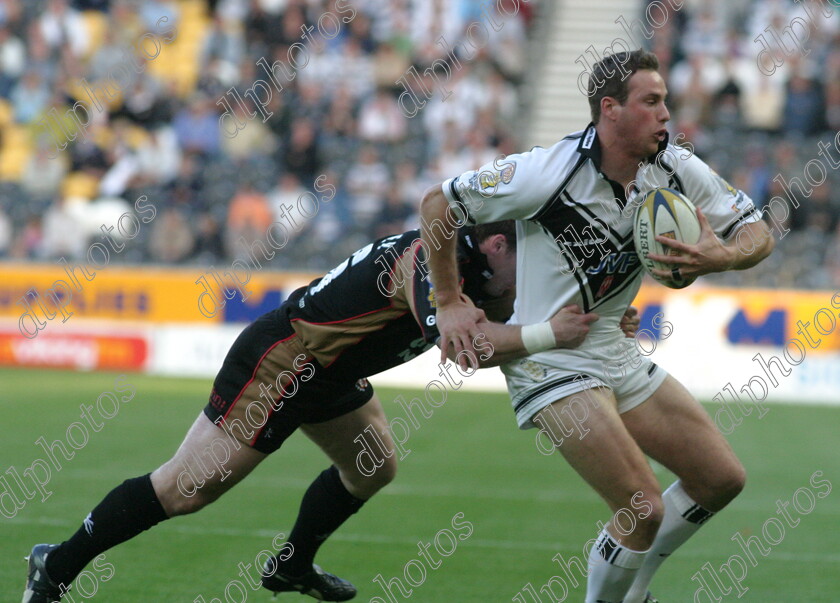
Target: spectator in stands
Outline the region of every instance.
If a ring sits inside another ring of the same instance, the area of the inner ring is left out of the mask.
[[[264,3],[260,0],[250,0],[249,11],[245,23],[245,40],[249,47],[248,54],[256,57],[266,56],[268,51],[282,42],[283,30],[282,9],[276,11],[275,7],[283,6],[279,4]]]
[[[231,106],[235,120],[245,126],[236,132],[234,136],[224,135],[221,140],[221,148],[224,156],[236,162],[241,162],[252,157],[270,155],[277,147],[277,141],[270,129],[264,124],[259,114],[252,117],[245,111],[250,110],[235,102]]]
[[[40,144],[26,161],[20,180],[20,184],[23,190],[36,200],[47,200],[52,201],[59,191],[61,184],[67,173],[66,162],[66,157],[61,156],[51,159],[49,155],[51,150],[47,144]]]
[[[220,148],[219,115],[212,100],[202,95],[195,95],[186,107],[177,113],[173,121],[173,126],[180,145],[185,151],[198,153],[207,156],[218,154]]]
[[[805,230],[818,231],[827,234],[833,231],[838,218],[838,207],[832,203],[831,194],[832,188],[827,182],[813,187],[809,198],[796,197],[801,205],[792,212],[791,228],[795,230]],[[815,241],[813,245],[818,246]]]
[[[182,155],[174,130],[170,127],[164,126],[148,132],[137,146],[136,153],[138,176],[144,183],[167,184],[175,180],[180,171]]]
[[[112,7],[109,20],[111,27],[115,32],[117,44],[124,48],[131,48],[142,35],[148,30],[144,28],[143,21],[138,13],[136,4],[123,1],[117,1]]]
[[[167,85],[147,72],[137,76],[131,85],[123,91],[123,105],[111,113],[115,117],[124,117],[145,128],[150,129],[171,125],[174,114],[173,100],[176,96],[173,85]]]
[[[358,135],[362,140],[372,143],[396,143],[404,139],[407,133],[407,118],[400,109],[393,95],[384,89],[379,88],[374,95],[362,103],[359,116],[359,128]]]
[[[44,259],[55,261],[62,257],[70,259],[82,259],[86,250],[88,237],[84,225],[84,210],[85,200],[76,198],[62,198],[54,202],[44,215],[42,231],[43,235],[41,251]]]
[[[378,213],[372,221],[371,238],[375,239],[393,234],[397,234],[406,230],[406,224],[409,219],[416,214],[415,209],[416,202],[404,199],[397,188],[392,187],[387,190],[384,204]]]
[[[378,45],[374,58],[373,68],[374,74],[374,83],[377,89],[388,89],[393,88],[398,80],[403,77],[410,66],[409,58],[406,53],[400,51],[396,45],[390,42],[385,42]]]
[[[281,223],[290,231],[290,235],[296,235],[308,219],[302,215],[298,207],[298,202],[307,192],[298,176],[291,172],[285,172],[279,176],[276,186],[268,194],[268,202],[273,214],[273,220]],[[310,206],[306,205],[304,211],[308,211]]]
[[[217,69],[224,70],[233,70],[234,74],[245,58],[245,42],[240,24],[232,20],[224,20],[221,15],[216,14],[203,42],[200,59],[200,72],[206,71],[210,62],[215,61],[219,62]],[[245,77],[243,81],[253,81],[249,78]]]
[[[28,71],[14,87],[11,92],[10,99],[14,113],[15,119],[18,123],[29,124],[40,118],[47,112],[52,95],[43,78],[37,71]]]
[[[156,31],[159,27],[158,23],[161,18],[165,17],[169,20],[165,22],[168,27],[177,26],[179,18],[179,12],[177,2],[173,1],[166,2],[159,0],[144,0],[138,3],[138,11],[144,27],[146,31]]]
[[[371,220],[381,209],[384,202],[385,193],[390,186],[390,177],[387,167],[381,160],[375,148],[371,146],[364,146],[359,153],[358,159],[349,169],[346,179],[347,189],[351,196],[351,214],[356,224],[361,225],[370,224]]]
[[[27,219],[25,225],[16,234],[13,240],[11,251],[11,257],[15,259],[22,259],[31,260],[42,259],[44,255],[43,250],[43,230],[41,217],[38,215],[30,215]]]
[[[195,262],[205,265],[212,265],[217,263],[225,257],[224,243],[220,224],[216,218],[211,214],[207,213],[201,213],[198,218],[193,253],[193,258]]]
[[[809,136],[815,134],[823,129],[824,123],[824,109],[822,101],[822,92],[819,82],[808,73],[803,63],[795,62],[787,88],[786,98],[784,107],[782,129],[784,134]]]
[[[320,170],[320,161],[315,124],[307,119],[299,119],[292,123],[290,138],[282,150],[280,156],[280,162],[284,169],[295,176],[300,181],[311,187]]]
[[[186,260],[191,254],[194,248],[194,237],[193,232],[183,214],[177,210],[166,207],[151,225],[149,247],[152,260],[162,264],[178,264]]]
[[[18,37],[13,35],[5,25],[0,25],[0,96],[8,98],[13,87],[23,73],[26,65],[26,47]]]
[[[274,220],[274,215],[265,195],[258,191],[246,180],[240,186],[230,203],[226,222],[225,245],[229,257],[238,258],[244,258],[248,255],[245,246],[250,247],[256,241],[264,239],[267,230]]]
[[[360,143],[356,133],[358,129],[356,116],[356,104],[346,88],[342,87],[335,91],[325,117],[321,125],[321,131],[319,145],[323,159],[330,165],[342,172],[347,171]]]
[[[83,57],[88,49],[89,39],[88,30],[80,13],[69,6],[67,0],[47,0],[46,9],[38,20],[38,25],[45,41],[52,51],[58,53],[66,44],[76,58]]]

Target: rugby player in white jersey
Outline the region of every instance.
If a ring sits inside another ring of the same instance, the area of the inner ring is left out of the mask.
[[[672,266],[671,276],[687,279],[714,272],[747,269],[767,257],[775,244],[760,214],[746,194],[731,187],[688,149],[668,143],[666,89],[654,54],[640,50],[612,55],[595,65],[588,89],[592,124],[547,149],[540,148],[507,157],[429,189],[422,200],[423,235],[431,250],[429,265],[438,305],[437,316],[441,349],[466,349],[482,316],[459,292],[452,233],[458,220],[480,223],[506,219],[517,219],[517,290],[512,323],[527,325],[521,333],[531,356],[502,365],[520,428],[539,427],[572,466],[606,502],[614,514],[591,548],[588,571],[586,603],[636,603],[654,601],[647,588],[660,564],[743,489],[746,471],[702,407],[680,383],[639,353],[632,341],[622,339],[619,320],[639,289],[643,273],[633,246],[633,201],[641,191],[665,185],[682,191],[697,207],[703,233],[695,246],[658,238],[682,256],[649,256]],[[549,349],[540,324],[569,303],[600,315],[583,344],[574,350]],[[651,457],[675,473],[678,480],[663,492],[644,455]],[[614,371],[618,356],[623,356],[618,379]],[[572,434],[574,420],[582,428]]]

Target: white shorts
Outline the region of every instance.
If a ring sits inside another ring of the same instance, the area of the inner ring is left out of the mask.
[[[506,364],[501,367],[506,379],[517,421],[521,429],[535,428],[531,418],[542,409],[560,399],[591,388],[602,386],[612,390],[618,402],[618,412],[623,413],[637,406],[649,398],[669,374],[638,351],[633,338],[622,338],[605,345],[574,349],[557,349],[537,354]]]

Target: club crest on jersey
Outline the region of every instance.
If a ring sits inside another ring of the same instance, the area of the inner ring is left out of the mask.
[[[546,377],[546,369],[538,363],[529,359],[524,359],[519,362],[520,368],[534,381],[538,382],[543,381]]]
[[[471,185],[478,190],[485,191],[488,189],[495,189],[500,183],[509,184],[512,180],[515,170],[515,163],[509,163],[499,170],[485,170],[474,174],[471,180]]]
[[[363,392],[368,388],[369,384],[368,380],[365,378],[361,378],[363,379],[360,379],[356,382],[355,387],[358,391]]]

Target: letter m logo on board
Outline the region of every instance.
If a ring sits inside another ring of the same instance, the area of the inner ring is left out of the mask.
[[[771,309],[763,319],[752,321],[740,308],[727,326],[727,337],[729,342],[733,344],[757,344],[781,346],[787,341],[786,330],[786,311],[782,309]]]

